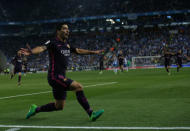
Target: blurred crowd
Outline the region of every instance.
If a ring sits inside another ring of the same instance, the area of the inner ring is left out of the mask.
[[[120,50],[122,50],[126,58],[131,61],[132,57],[139,56],[155,56],[162,55],[162,48],[167,44],[174,52],[178,48],[182,49],[184,54],[186,54],[187,49],[190,48],[190,27],[186,26],[179,26],[177,27],[171,27],[157,28],[159,27],[151,28],[138,28],[135,30],[122,30],[115,32],[102,32],[83,34],[80,33],[76,34],[71,34],[69,41],[69,43],[76,47],[91,50],[99,50],[104,49],[107,54],[109,53],[111,59],[111,55],[115,54],[117,55]],[[21,47],[25,47],[26,43],[29,43],[31,46],[31,48],[44,43],[52,37],[48,37],[30,36],[32,37],[23,38],[19,37],[1,38],[0,48],[4,53],[10,62],[11,59]],[[78,55],[72,54],[72,57],[70,57],[70,69],[76,69],[80,70],[85,69],[88,67],[92,67],[97,68],[99,65],[99,60],[100,56],[96,55]],[[35,69],[42,70],[47,70],[48,66],[48,56],[47,52],[35,55],[28,57],[28,66]]]
[[[168,1],[160,0],[106,0],[60,0],[53,0],[55,1],[49,0],[35,1],[29,0],[31,1],[19,0],[20,1],[14,0],[9,1],[7,0],[1,0],[0,3],[0,21],[4,22],[5,21],[25,21],[48,20],[55,19],[70,18],[90,16],[109,15],[113,14],[136,13],[148,12],[157,11],[180,10],[189,9],[189,2],[186,0],[166,0]]]

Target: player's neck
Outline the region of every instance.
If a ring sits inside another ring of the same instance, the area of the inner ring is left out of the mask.
[[[61,38],[58,34],[57,39],[65,43],[66,41],[66,39]]]

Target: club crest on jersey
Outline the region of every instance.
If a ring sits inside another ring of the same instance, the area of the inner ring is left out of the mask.
[[[67,43],[67,47],[70,48],[70,45],[68,44]]]

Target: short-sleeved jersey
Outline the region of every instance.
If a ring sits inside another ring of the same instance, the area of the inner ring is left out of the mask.
[[[71,52],[75,52],[76,54],[76,48],[75,48],[71,46],[66,42],[63,42],[61,41],[57,38],[53,39],[48,41],[44,44],[47,48],[49,55],[49,65],[48,76],[57,75],[59,75],[60,74],[65,76],[66,70],[68,65],[69,59],[70,55],[71,57]]]
[[[18,67],[22,66],[22,57],[18,55],[17,55],[12,59],[11,63],[16,67]]]
[[[102,63],[103,63],[104,59],[104,55],[101,55],[99,58],[99,62]]]
[[[124,56],[121,54],[119,54],[118,57],[119,62],[123,62],[124,60]]]
[[[177,60],[178,59],[182,59],[183,55],[182,57],[182,53],[176,53]]]
[[[190,56],[190,50],[188,48],[186,54],[188,56]]]
[[[167,59],[169,59],[173,56],[170,54],[164,54],[164,58]]]

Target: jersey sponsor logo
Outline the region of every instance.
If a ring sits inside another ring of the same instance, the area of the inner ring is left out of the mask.
[[[65,56],[70,56],[70,50],[61,50],[61,54],[63,54]]]
[[[17,60],[17,62],[21,63],[23,61],[21,60]]]

